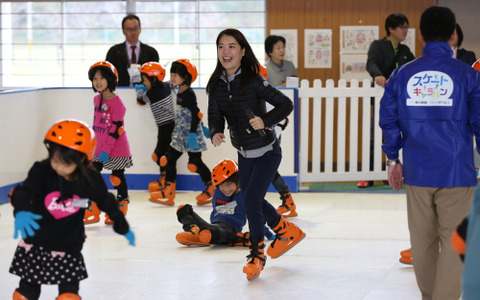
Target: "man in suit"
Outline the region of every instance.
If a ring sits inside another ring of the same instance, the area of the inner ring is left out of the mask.
[[[126,39],[125,42],[112,46],[107,53],[106,60],[113,64],[117,70],[119,77],[118,86],[133,86],[134,83],[141,81],[140,75],[138,69],[144,63],[151,61],[159,62],[159,56],[157,51],[152,47],[139,41],[139,36],[141,32],[141,25],[140,20],[137,15],[129,14],[122,21],[122,29]],[[134,82],[130,82],[132,78]]]

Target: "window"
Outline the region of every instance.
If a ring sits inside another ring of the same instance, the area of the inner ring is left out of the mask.
[[[87,76],[88,67],[97,61],[104,60],[106,53],[111,46],[125,40],[121,30],[121,22],[127,11],[126,1],[69,1],[27,2],[2,2],[0,8],[1,26],[1,87],[54,87],[91,86]],[[237,28],[245,34],[260,62],[264,62],[265,14],[265,1],[133,1],[136,13],[141,20],[142,30],[139,40],[156,48],[160,56],[160,62],[169,71],[169,63],[180,58],[188,58],[196,64],[199,71],[199,77],[193,86],[205,86],[216,64],[216,50],[215,41],[219,32],[226,28]]]

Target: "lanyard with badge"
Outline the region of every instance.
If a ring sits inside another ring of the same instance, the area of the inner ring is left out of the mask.
[[[399,49],[395,47],[393,42],[391,39],[390,41],[394,50],[395,57],[397,57],[397,56]],[[398,60],[396,60],[395,64],[395,68],[398,68]]]
[[[129,66],[128,71],[130,77],[130,81],[132,86],[136,83],[140,83],[141,81],[141,76],[139,70],[141,66],[136,62],[138,62],[137,57],[135,50],[136,46],[129,46],[131,49],[130,68]]]

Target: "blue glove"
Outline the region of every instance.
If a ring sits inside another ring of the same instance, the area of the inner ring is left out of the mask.
[[[134,246],[135,246],[135,236],[133,231],[131,230],[130,230],[124,235],[125,237],[129,242],[129,245]]]
[[[39,220],[42,219],[42,216],[28,211],[20,211],[15,214],[14,229],[14,239],[18,238],[18,233],[19,231],[23,240],[29,236],[34,236],[35,234],[34,230],[41,228],[35,220]]]
[[[140,93],[142,93],[148,91],[148,89],[145,85],[141,84],[135,84],[135,90],[138,97],[139,92]]]
[[[109,158],[109,154],[103,151],[101,151],[100,156],[99,154],[98,160],[103,163],[107,163]]]
[[[204,126],[202,127],[204,135],[204,136],[209,139],[211,137],[210,134],[208,127]]]
[[[146,93],[148,90],[146,86],[142,84],[135,84],[135,88],[137,101],[137,104],[141,105],[145,105],[144,101],[142,100],[144,93]]]
[[[192,133],[190,132],[187,139],[187,146],[192,149],[196,149],[199,148],[198,142],[197,140],[196,133]]]

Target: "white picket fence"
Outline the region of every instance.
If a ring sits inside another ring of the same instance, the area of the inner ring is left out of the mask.
[[[358,80],[352,80],[348,88],[346,80],[340,80],[336,88],[332,79],[326,81],[326,86],[322,87],[322,81],[318,79],[313,82],[313,87],[309,87],[309,80],[302,80],[298,91],[299,105],[299,148],[298,177],[299,185],[308,182],[334,182],[368,180],[385,180],[387,176],[384,165],[384,160],[381,148],[382,138],[381,128],[378,126],[379,104],[384,91],[382,87],[371,87],[371,81],[365,79],[360,87]],[[370,171],[371,139],[371,132],[372,112],[374,117],[373,140],[373,169]],[[372,100],[374,104],[372,109]]]

